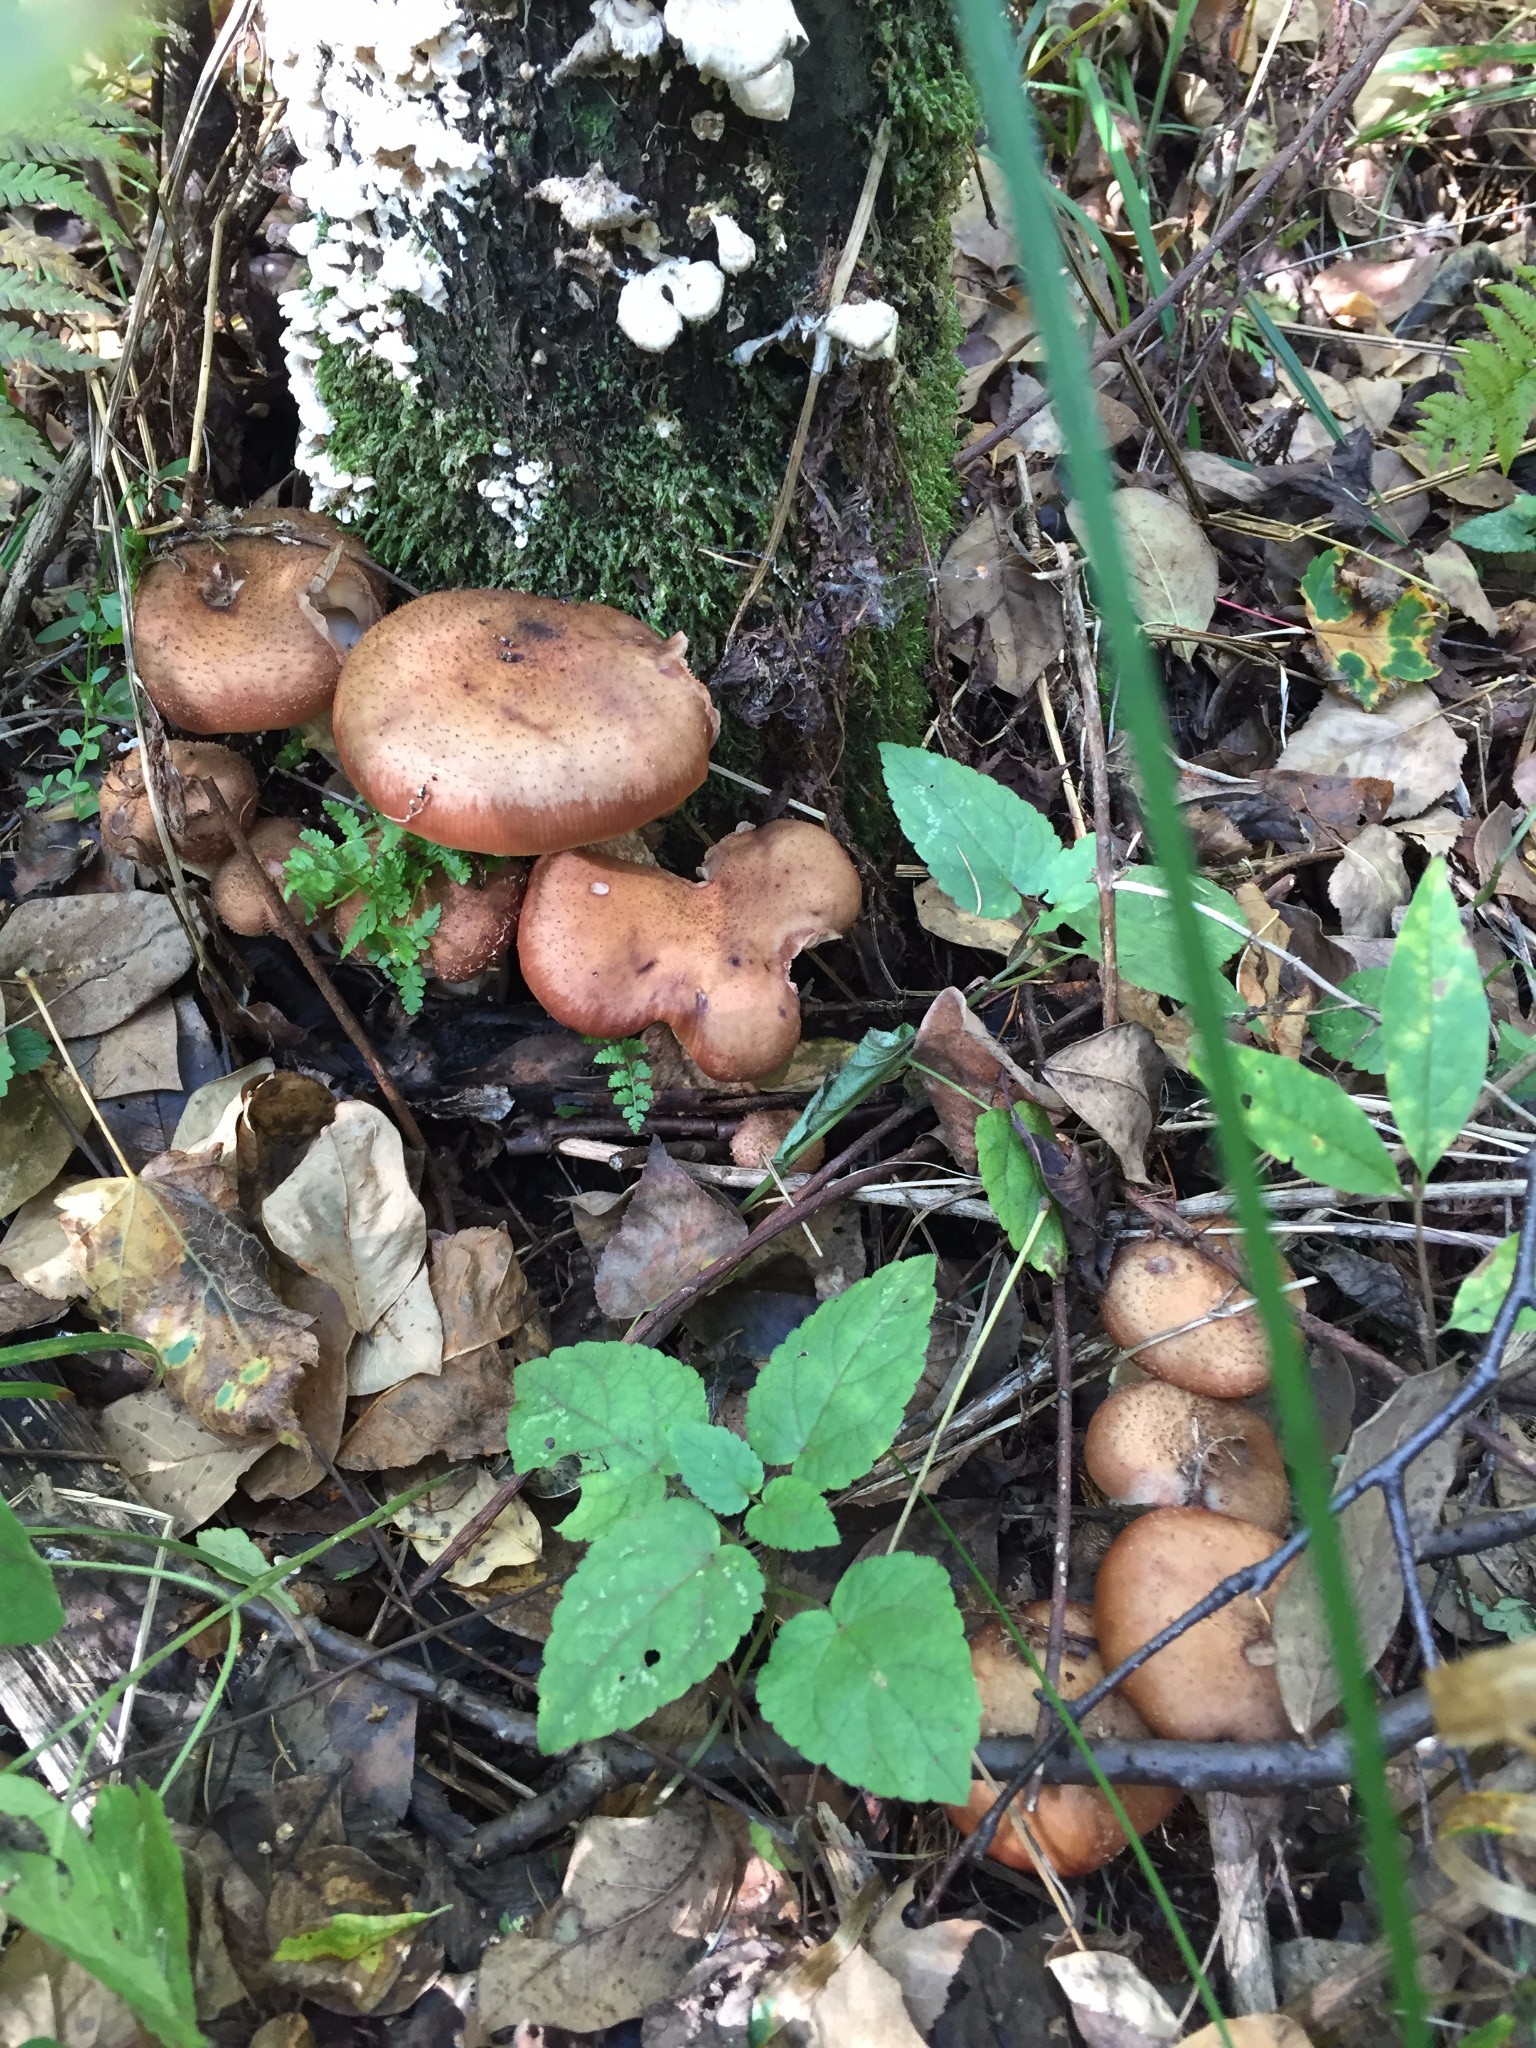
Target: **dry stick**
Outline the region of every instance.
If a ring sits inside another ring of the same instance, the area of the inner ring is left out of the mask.
[[[299,922],[252,850],[244,828],[212,779],[201,779],[201,785],[218,811],[222,813],[236,851],[250,866],[267,909],[304,966],[352,1045],[365,1061],[405,1138],[422,1153],[446,1230],[454,1230],[452,1201],[440,1168],[410,1108],[376,1054],[364,1031],[332,980]]]
[[[222,278],[222,255],[225,230],[226,210],[221,206],[214,220],[210,245],[203,336],[186,474],[189,480],[199,476],[203,461],[203,440],[211,378],[219,295]]]
[[[33,513],[9,580],[0,591],[0,664],[21,618],[57,551],[91,475],[92,465],[88,433],[77,439],[54,473]]]
[[[787,526],[824,370],[813,363],[782,485],[765,545],[727,633],[726,648],[731,645],[749,608],[764,584]],[[866,175],[850,229],[828,296],[827,313],[834,311],[843,301],[867,233],[890,144],[890,121],[882,119],[875,138]],[[818,353],[828,346],[824,333],[817,340]]]
[[[768,1215],[737,1247],[722,1255],[637,1320],[627,1334],[627,1342],[651,1343],[668,1332],[686,1307],[721,1281],[748,1255],[826,1206],[899,1166],[928,1159],[935,1148],[933,1139],[923,1139],[901,1153],[838,1179],[834,1178],[849,1161],[927,1105],[905,1104],[878,1123],[809,1179],[791,1202]]]
[[[1372,39],[1283,150],[1273,160],[1211,240],[1128,324],[1094,348],[1089,367],[1093,368],[1137,342],[1213,263],[1218,255],[1250,221],[1307,145],[1340,106],[1352,99],[1397,34],[1419,13],[1419,0],[1411,0]],[[1049,393],[1043,392],[1000,425],[959,451],[953,461],[958,469],[967,467],[1028,421],[1049,402]]]
[[[1259,1867],[1259,1850],[1281,1821],[1280,1801],[1272,1795],[1261,1797],[1229,1791],[1213,1791],[1208,1797],[1206,1816],[1219,1909],[1219,1931],[1236,2015],[1271,2013],[1278,2007],[1267,1918],[1266,1898]]]
[[[1070,648],[1080,694],[1085,744],[1089,765],[1096,851],[1095,874],[1098,891],[1102,958],[1100,968],[1103,1028],[1110,1030],[1120,1022],[1113,849],[1106,747],[1097,666],[1088,638],[1082,595],[1080,566],[1065,544],[1057,543],[1055,550],[1061,572],[1060,589]]]
[[[1073,1492],[1072,1359],[1065,1286],[1059,1275],[1052,1282],[1052,1339],[1056,1386],[1056,1439],[1052,1590],[1044,1669],[1047,1686],[1054,1689],[1058,1686],[1065,1630],[1065,1612],[1069,1582]],[[1042,1704],[1037,1732],[1042,1734],[1055,1718],[1048,1700]],[[1033,1809],[1043,1777],[1038,1776],[1030,1788],[1026,1804]]]

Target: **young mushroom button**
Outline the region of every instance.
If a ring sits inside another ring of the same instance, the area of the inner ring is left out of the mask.
[[[516,592],[471,590],[433,593],[408,603],[369,633],[345,668],[332,713],[337,751],[355,786],[383,815],[433,843],[489,855],[546,854],[621,834],[674,810],[704,779],[720,720],[707,690],[687,669],[685,636],[665,638],[629,615],[598,604],[572,604]]]
[[[180,546],[151,564],[135,595],[135,658],[147,692],[163,716],[194,733],[254,732],[304,723],[327,711],[349,651],[382,614],[386,584],[357,540],[318,513],[254,508],[239,515],[225,535]]]
[[[213,909],[225,927],[243,936],[257,937],[280,931],[251,863],[239,852],[231,854],[214,875],[211,893]],[[281,895],[286,860],[299,844],[303,828],[298,819],[283,817],[261,819],[247,834],[251,854]],[[322,913],[322,920],[307,920],[302,906],[295,900],[291,906],[300,923],[328,920],[329,913]]]
[[[232,847],[228,824],[205,785],[211,782],[242,826],[248,824],[257,806],[259,780],[251,764],[228,748],[213,743],[173,741],[168,746],[170,764],[180,781],[183,819],[170,833],[181,858],[200,867],[221,859]],[[115,854],[151,867],[165,864],[166,854],[158,833],[145,780],[143,754],[137,748],[114,763],[103,778],[100,790],[100,827],[103,844]]]
[[[800,1039],[799,998],[787,970],[802,948],[848,931],[860,913],[861,891],[856,869],[833,837],[818,826],[783,819],[758,828],[745,827],[709,850],[699,883],[594,854],[566,851],[535,864],[517,937],[519,961],[530,991],[555,1020],[592,1037],[621,1038],[659,1022],[668,1024],[697,1065],[714,1080],[756,1080],[782,1066]]]

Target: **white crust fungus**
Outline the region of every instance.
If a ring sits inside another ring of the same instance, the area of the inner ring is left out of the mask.
[[[762,73],[748,79],[731,82],[729,92],[733,103],[743,112],[755,118],[770,121],[786,121],[792,109],[795,85],[794,66],[786,59],[782,59]]]
[[[722,303],[725,276],[712,262],[672,258],[657,264],[652,270],[629,280],[620,292],[617,314],[620,329],[634,345],[650,353],[663,353],[681,334],[684,323],[697,324],[713,318]]]
[[[846,301],[828,315],[825,322],[825,331],[830,340],[840,344],[859,359],[869,361],[889,360],[894,357],[899,321],[897,309],[886,301],[872,299],[855,302]]]
[[[755,118],[778,121],[787,118],[793,101],[794,79],[791,58],[807,48],[809,39],[790,0],[666,0],[664,19],[667,34],[681,46],[684,56],[704,77],[725,83],[736,106]]]
[[[710,217],[716,236],[718,266],[727,276],[742,274],[755,263],[757,255],[756,243],[740,226],[732,215],[722,212],[714,212]]]
[[[558,206],[564,223],[580,235],[598,234],[634,226],[646,212],[641,200],[623,190],[605,172],[602,163],[596,162],[580,178],[548,177],[532,189],[534,198]]]
[[[662,18],[650,0],[595,0],[590,10],[594,21],[550,74],[550,83],[557,86],[570,76],[601,72],[656,56],[665,41]]]

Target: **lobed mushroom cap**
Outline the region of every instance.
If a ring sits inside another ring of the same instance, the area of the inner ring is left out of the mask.
[[[236,852],[220,866],[213,880],[211,894],[214,911],[227,929],[248,937],[264,936],[278,929],[265,896],[244,856]],[[281,893],[284,867],[289,855],[299,843],[303,827],[295,818],[277,817],[260,820],[247,835],[251,852]],[[306,920],[303,906],[296,901],[289,905],[302,923]]]
[[[684,635],[666,639],[629,615],[598,604],[571,604],[515,591],[436,592],[408,603],[371,631],[347,664],[332,712],[337,751],[356,788],[383,814],[436,844],[492,855],[547,854],[625,832],[674,810],[704,779],[720,720],[707,690],[686,668]]]
[[[227,822],[201,784],[211,781],[242,826],[248,824],[256,808],[259,784],[252,764],[225,746],[204,742],[170,741],[168,747],[169,759],[183,785],[184,823],[171,835],[181,857],[199,866],[209,865],[228,853],[231,843]],[[103,778],[100,789],[100,827],[103,844],[113,853],[149,866],[164,865],[165,851],[157,831],[145,781],[143,753],[137,748],[114,763]]]
[[[383,613],[384,582],[355,537],[317,513],[252,509],[238,516],[226,536],[183,545],[159,559],[145,573],[135,598],[135,657],[148,694],[165,717],[195,733],[254,731],[303,723],[327,710],[349,650]]]
[[[862,891],[853,865],[831,834],[806,822],[779,820],[759,828],[745,827],[709,850],[702,883],[583,852],[563,852],[535,864],[518,934],[519,961],[529,989],[555,1020],[592,1037],[619,1038],[664,1021],[702,1071],[715,1080],[752,1080],[773,1072],[788,1058],[800,1036],[799,999],[786,970],[803,947],[847,931],[859,914]]]
[[[516,933],[528,872],[524,865],[510,865],[480,883],[460,883],[445,874],[435,875],[420,889],[410,908],[412,921],[434,906],[441,912],[422,962],[426,974],[449,983],[465,982],[490,968],[508,952]],[[334,913],[334,935],[343,944],[367,900],[361,892],[340,902]]]
[[[1058,1875],[1081,1876],[1096,1870],[1126,1847],[1127,1838],[1107,1800],[1097,1786],[1049,1786],[1042,1788],[1035,1813],[1027,1813],[1022,1795],[998,1829],[988,1855],[1014,1869],[1038,1868],[1027,1839],[1032,1834]],[[984,1626],[971,1647],[972,1667],[982,1701],[981,1736],[1032,1736],[1039,1720],[1038,1677],[1020,1655],[1001,1620]],[[1067,1602],[1058,1689],[1064,1699],[1078,1699],[1104,1676],[1104,1667],[1095,1643],[1093,1613],[1080,1603]],[[1145,1739],[1149,1729],[1128,1701],[1113,1693],[1087,1716],[1084,1729],[1092,1739],[1127,1742]],[[1115,1786],[1138,1835],[1166,1820],[1182,1796],[1175,1787]],[[1016,1620],[1019,1632],[1044,1666],[1051,1604],[1042,1600],[1026,1606]],[[966,1806],[946,1808],[962,1834],[969,1835],[991,1807],[995,1794],[984,1781],[976,1782]]]
[[[1260,1316],[1254,1307],[1199,1322],[1246,1296],[1240,1283],[1193,1248],[1167,1239],[1145,1239],[1124,1245],[1114,1259],[1100,1309],[1106,1331],[1143,1371],[1195,1393],[1219,1399],[1242,1399],[1257,1392],[1269,1381],[1270,1355]],[[1295,1277],[1282,1263],[1284,1280]]]
[[[1290,1495],[1284,1464],[1276,1439],[1264,1419],[1241,1404],[1194,1395],[1174,1384],[1154,1379],[1116,1389],[1091,1418],[1083,1443],[1084,1469],[1109,1500],[1135,1506],[1200,1506],[1282,1536],[1289,1525]]]
[[[1124,1680],[1120,1688],[1156,1734],[1174,1739],[1258,1741],[1278,1740],[1291,1734],[1274,1669],[1274,1651],[1267,1608],[1257,1598],[1243,1595],[1184,1633]],[[1144,1514],[1113,1541],[1100,1567],[1095,1594],[1095,1614],[1100,1650],[1109,1668],[1119,1663],[1214,1589],[1228,1575],[1265,1559],[1279,1547],[1279,1538],[1246,1523],[1196,1507],[1167,1507]]]

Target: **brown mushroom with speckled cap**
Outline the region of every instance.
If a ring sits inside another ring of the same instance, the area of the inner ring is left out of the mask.
[[[1032,1814],[1023,1795],[1014,1801],[997,1830],[988,1853],[994,1859],[1019,1871],[1038,1868],[1037,1849],[1060,1877],[1076,1877],[1098,1869],[1127,1846],[1127,1836],[1098,1786],[1043,1786]],[[983,1738],[1033,1736],[1039,1720],[1038,1676],[1020,1655],[1003,1623],[994,1620],[984,1627],[971,1646],[972,1668],[981,1701]],[[1090,1609],[1068,1601],[1057,1690],[1067,1701],[1082,1697],[1104,1677]],[[1098,1741],[1134,1742],[1146,1739],[1148,1727],[1126,1700],[1112,1693],[1086,1716],[1084,1733]],[[1162,1823],[1183,1797],[1177,1789],[1117,1784],[1115,1790],[1138,1835]],[[1015,1624],[1043,1670],[1048,1640],[1050,1601],[1026,1606]],[[963,1835],[973,1833],[997,1796],[986,1780],[978,1780],[965,1807],[946,1808]]]
[[[1092,1415],[1082,1446],[1086,1474],[1109,1500],[1130,1505],[1203,1507],[1282,1535],[1289,1524],[1290,1490],[1279,1445],[1264,1418],[1238,1402],[1208,1399],[1161,1380],[1149,1380],[1115,1389]]]
[[[545,854],[620,835],[676,808],[703,781],[720,720],[707,690],[686,667],[686,636],[665,638],[629,615],[598,604],[575,604],[509,591],[469,590],[432,593],[407,604],[371,631],[348,663],[332,709],[336,751],[355,786],[381,814],[436,844],[492,855]]]
[[[847,932],[859,915],[862,889],[851,861],[832,835],[812,824],[780,819],[759,828],[744,827],[709,850],[698,884],[664,872],[582,852],[564,852],[536,862],[519,926],[518,958],[529,989],[555,1020],[589,1036],[624,1038],[653,1023],[667,1023],[704,1074],[721,1081],[756,1080],[782,1066],[800,1039],[800,1001],[787,969],[802,948]]]
[[[259,786],[252,764],[228,748],[214,743],[173,741],[168,746],[170,764],[181,781],[184,822],[171,833],[177,851],[184,860],[202,867],[223,859],[232,843],[227,820],[205,785],[211,782],[242,826],[248,824],[256,808]],[[167,855],[158,833],[145,781],[143,753],[137,748],[117,760],[103,777],[98,798],[102,844],[119,856],[149,866],[163,866]]]
[[[1113,1261],[1100,1308],[1106,1332],[1144,1372],[1197,1394],[1218,1399],[1245,1399],[1267,1385],[1271,1357],[1260,1314],[1242,1283],[1191,1245],[1153,1238],[1124,1244]],[[1289,1284],[1295,1277],[1282,1259],[1282,1279]]]
[[[405,922],[413,922],[435,907],[440,914],[420,964],[428,975],[451,984],[467,982],[496,964],[511,948],[529,875],[525,863],[509,863],[482,880],[462,883],[445,874],[433,875],[418,891]],[[345,955],[349,933],[367,900],[361,892],[342,901],[334,911],[334,933]]]
[[[242,936],[256,937],[282,931],[250,862],[237,851],[224,862],[214,876],[211,893],[213,907],[222,924]],[[285,868],[288,857],[300,843],[304,827],[296,818],[278,817],[261,819],[246,836],[252,855],[281,895]],[[288,904],[299,922],[323,927],[331,914],[326,911],[310,919],[301,903],[293,898]]]
[[[137,667],[149,695],[164,717],[195,733],[247,732],[300,724],[321,716],[331,704],[343,663],[362,635],[382,616],[386,584],[357,539],[318,513],[254,508],[237,516],[225,534],[177,546],[149,566],[134,597],[134,633]]]

